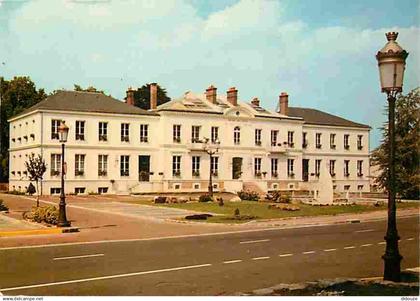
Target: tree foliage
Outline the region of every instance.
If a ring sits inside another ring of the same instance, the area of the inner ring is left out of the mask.
[[[33,153],[29,157],[28,161],[25,162],[25,166],[27,170],[29,179],[36,182],[37,202],[37,207],[39,207],[39,188],[38,190],[39,185],[38,184],[42,181],[44,173],[45,173],[47,168],[45,162],[45,161],[41,155],[42,154],[38,154],[36,157]]]
[[[74,84],[74,91],[89,92],[100,93],[105,94],[103,90],[99,90],[96,88],[92,86],[86,87],[88,88],[83,88],[79,85],[78,84]]]
[[[400,95],[397,99],[396,103],[395,124],[395,162],[396,184],[396,191],[402,198],[411,199],[419,199],[420,180],[419,155],[420,146],[419,139],[420,96],[420,88],[418,87],[410,92],[406,95]],[[388,156],[389,150],[388,145],[389,141],[387,123],[381,128],[383,135],[383,139],[381,145],[372,152],[372,164],[379,166],[381,171],[379,175],[375,180],[379,187],[386,189],[388,186],[388,169],[389,163]]]
[[[139,88],[135,91],[134,92],[134,101],[135,99],[134,105],[138,107],[146,110],[150,109],[150,84],[146,84]],[[166,90],[158,85],[157,86],[157,105],[160,105],[167,102],[171,100],[167,95],[167,94]]]
[[[43,89],[37,89],[34,83],[29,77],[24,76],[22,77],[15,77],[11,80],[5,80],[0,76],[0,93],[1,101],[0,112],[1,116],[0,129],[1,140],[0,153],[0,180],[7,180],[8,176],[8,160],[9,138],[9,128],[7,120],[12,117],[22,112],[23,110],[28,108],[39,102],[47,97],[47,95]]]

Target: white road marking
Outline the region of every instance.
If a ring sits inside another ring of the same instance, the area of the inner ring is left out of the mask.
[[[286,257],[293,256],[293,254],[291,253],[287,253],[285,254],[280,254],[279,257]]]
[[[373,229],[364,229],[366,230],[362,230],[354,231],[354,233],[360,233],[371,232],[375,230]]]
[[[265,257],[257,257],[251,259],[253,260],[263,260],[271,258],[267,256]]]
[[[385,242],[378,242],[378,245],[385,245],[387,243]]]
[[[354,246],[346,246],[348,247],[344,247],[344,249],[353,249],[356,247]]]
[[[208,267],[213,265],[211,264],[201,264],[199,265],[186,266],[180,267],[170,268],[155,270],[129,273],[105,276],[96,277],[72,280],[55,282],[46,283],[30,285],[22,286],[18,287],[2,288],[1,290],[2,292],[9,291],[13,291],[18,290],[35,288],[42,287],[62,285],[66,284],[81,283],[85,282],[103,280],[135,276],[151,274],[166,272],[184,270],[197,268]]]
[[[316,252],[314,251],[305,251],[307,252],[302,252],[302,254],[312,254]]]
[[[371,244],[364,244],[359,247],[368,247],[373,245]]]
[[[407,239],[409,241],[414,240],[414,237],[411,237]]]
[[[245,241],[240,242],[240,244],[249,244],[254,243],[267,242],[271,240],[269,239],[263,239],[261,240]]]
[[[335,249],[324,249],[325,252],[330,252],[338,250],[334,248]]]
[[[243,261],[241,260],[231,260],[230,261],[226,261],[222,262],[225,264],[238,263]]]
[[[83,255],[77,256],[61,257],[53,258],[53,260],[60,260],[75,259],[84,258],[97,257],[104,256],[104,254],[93,254],[89,255]]]

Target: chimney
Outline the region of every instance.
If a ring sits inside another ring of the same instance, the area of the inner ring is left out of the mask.
[[[237,106],[237,99],[238,91],[235,87],[231,87],[227,92],[227,98],[228,102],[234,106]]]
[[[132,87],[131,88],[130,86],[126,92],[126,104],[134,106],[134,91]]]
[[[150,109],[153,110],[157,108],[157,83],[151,83],[150,86]]]
[[[206,89],[206,97],[207,101],[211,102],[212,104],[216,104],[217,90],[217,88],[212,85]]]
[[[288,94],[285,92],[281,92],[280,96],[279,97],[279,102],[280,114],[286,115],[287,117],[288,113]]]
[[[252,99],[251,104],[254,106],[259,107],[260,106],[260,102],[258,98],[256,97]]]

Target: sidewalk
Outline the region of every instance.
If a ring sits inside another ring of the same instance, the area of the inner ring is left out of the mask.
[[[0,247],[8,247],[76,242],[153,238],[175,236],[189,235],[247,230],[255,230],[269,228],[287,228],[302,227],[314,225],[335,224],[354,222],[361,222],[384,219],[387,217],[387,210],[365,213],[328,216],[304,217],[250,222],[245,224],[215,224],[166,220],[155,218],[118,213],[98,211],[80,207],[77,201],[70,200],[67,209],[67,216],[73,225],[80,228],[80,232],[74,233],[17,237],[6,237],[0,238]],[[21,219],[22,211],[28,210],[35,204],[35,200],[24,196],[0,194],[5,203],[10,209],[10,217]],[[398,217],[419,215],[419,209],[412,209],[398,210]],[[48,201],[55,201],[58,206],[57,199]],[[42,200],[40,205],[46,205]]]

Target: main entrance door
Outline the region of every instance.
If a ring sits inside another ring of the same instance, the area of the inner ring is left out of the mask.
[[[240,179],[242,174],[242,162],[244,160],[240,157],[233,157],[232,160],[232,179]]]
[[[140,155],[139,158],[138,168],[139,174],[139,181],[149,181],[150,173],[150,156],[142,155]]]
[[[308,181],[309,175],[309,159],[303,159],[302,162],[302,176],[304,182]]]

